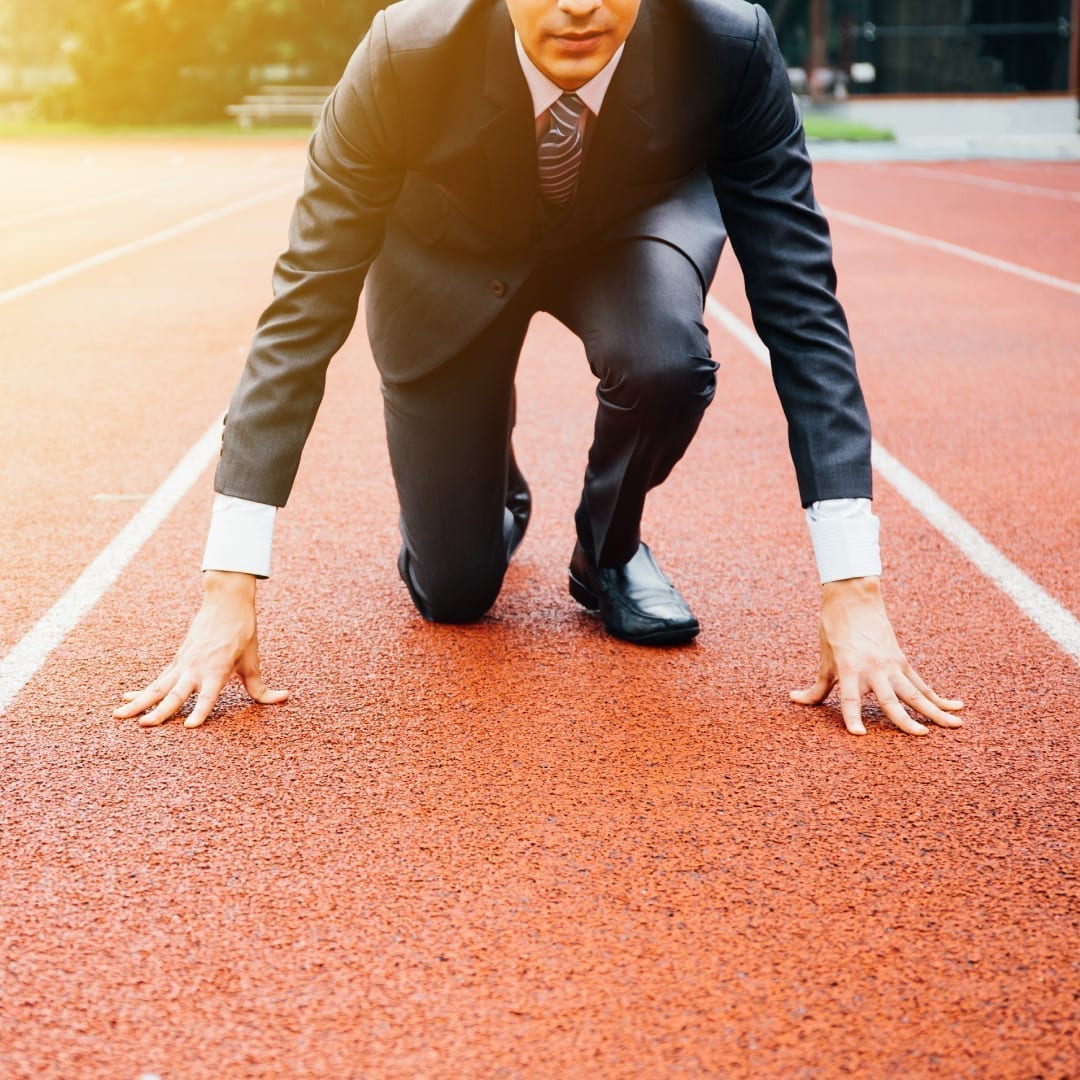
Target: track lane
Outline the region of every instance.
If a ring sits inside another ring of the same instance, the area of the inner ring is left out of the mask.
[[[136,496],[129,500],[141,503],[139,509],[11,650],[0,658],[0,715],[6,710],[51,654],[85,618],[107,592],[184,496],[220,453],[223,414],[214,421],[149,497]],[[129,502],[126,496],[94,496],[97,500]]]
[[[885,172],[892,176],[912,176],[938,184],[949,183],[995,190],[1025,197],[1045,199],[1058,203],[1063,210],[1067,205],[1080,201],[1080,190],[1073,190],[1061,185],[1068,177],[1051,174],[1054,183],[1026,183],[1022,176],[1005,176],[981,173],[969,168],[934,166],[922,166],[911,164],[893,164],[887,167],[880,165],[868,166],[874,172]],[[1043,179],[1041,172],[1037,178]]]
[[[976,160],[974,161],[937,163],[931,167],[941,173],[972,174],[976,176],[1034,185],[1073,194],[1080,193],[1080,163],[1057,161],[1046,162],[1022,160]]]
[[[93,194],[72,198],[70,193],[63,193],[59,199],[55,198],[31,208],[7,213],[0,217],[0,232],[23,227],[56,218],[71,217],[93,210],[159,194],[180,186],[186,181],[175,169],[172,176],[142,182],[134,186],[118,187],[114,184],[108,189]]]
[[[706,625],[697,647],[645,652],[606,638],[564,592],[573,508],[591,425],[592,389],[579,348],[547,319],[537,319],[522,360],[518,449],[537,496],[537,515],[492,616],[474,628],[429,627],[413,612],[393,567],[397,539],[376,376],[357,336],[338,360],[281,532],[277,576],[260,591],[267,677],[293,687],[294,701],[276,710],[241,706],[239,690],[199,733],[173,725],[148,733],[107,720],[107,705],[133,676],[151,674],[181,632],[195,598],[197,560],[208,501],[195,491],[18,705],[5,754],[4,849],[34,852],[4,884],[3,926],[15,1005],[0,1020],[10,1058],[63,1074],[90,1060],[109,1073],[276,1074],[340,1075],[361,1059],[372,1076],[438,1075],[449,1058],[460,1076],[506,1071],[569,1076],[585,1061],[606,1076],[640,1076],[688,1069],[746,1076],[794,1072],[810,1059],[822,1070],[920,1074],[932,1068],[1003,1073],[1068,1072],[1075,886],[1064,873],[1077,767],[1065,659],[886,490],[878,506],[898,553],[889,572],[889,604],[914,660],[940,686],[973,696],[966,729],[908,741],[874,721],[864,741],[845,736],[836,708],[806,711],[786,703],[785,689],[811,675],[817,588],[771,386],[753,361],[733,358],[692,452],[649,506],[647,533]],[[43,804],[18,777],[45,757],[52,798]],[[58,955],[95,957],[92,988],[80,962],[56,963]],[[1029,687],[1049,688],[1033,708]]]
[[[2,490],[10,511],[0,522],[0,546],[9,553],[0,567],[0,589],[8,599],[0,609],[0,650],[6,653],[134,513],[227,402],[259,312],[269,296],[268,268],[284,243],[290,197],[285,196],[206,230],[189,234],[0,307],[0,325],[5,341],[5,395],[0,411],[0,451],[6,463]],[[221,245],[222,228],[236,240],[232,246]],[[44,587],[25,589],[28,580]]]
[[[1073,612],[1080,611],[1080,587],[1073,572],[1080,525],[1080,484],[1073,437],[1080,390],[1080,373],[1073,362],[1071,342],[1080,336],[1080,300],[994,271],[837,223],[833,229],[841,299],[847,311],[874,430],[881,442],[1025,572]],[[745,321],[750,317],[736,266],[722,264],[715,287],[717,297]]]
[[[647,507],[646,535],[705,623],[697,646],[657,653],[611,641],[566,595],[565,568],[595,400],[579,345],[548,319],[535,320],[520,372],[518,452],[536,494],[537,512],[493,615],[475,628],[430,627],[416,616],[395,573],[396,520],[376,378],[359,330],[331,368],[329,388],[289,507],[280,517],[275,577],[260,588],[260,629],[268,680],[293,687],[294,701],[274,710],[245,706],[236,686],[205,729],[143,731],[107,718],[121,690],[156,672],[175,646],[195,605],[209,497],[208,474],[13,707],[0,746],[0,961],[5,972],[0,1068],[16,1075],[280,1075],[343,1076],[362,1061],[373,1076],[490,1075],[492,1071],[569,1076],[587,1067],[610,1077],[702,1072],[741,1076],[795,1074],[811,1060],[823,1074],[1074,1073],[1075,834],[1075,667],[886,488],[876,500],[888,546],[887,600],[910,657],[938,688],[970,699],[965,729],[910,741],[889,730],[875,711],[866,740],[846,737],[836,707],[805,711],[786,702],[786,689],[812,677],[818,590],[775,396],[759,366],[712,332],[723,370],[718,398],[688,456]],[[188,320],[209,347],[174,368],[184,384],[167,407],[192,414],[216,395],[217,374],[242,313],[223,284],[238,248],[259,246],[258,214],[223,227],[216,305],[191,288],[163,289],[125,319],[125,365],[110,382],[146,377],[135,366]],[[134,407],[124,421],[87,432],[82,467],[123,469],[163,424]],[[156,276],[141,265],[129,280],[97,281],[92,309]],[[879,273],[877,251],[841,279]],[[31,593],[53,573],[45,564],[20,586]],[[892,286],[926,284],[901,266]],[[956,390],[945,371],[936,392]]]
[[[871,448],[871,461],[876,478],[890,485],[918,515],[924,518],[969,561],[977,568],[1073,660],[1080,663],[1080,620],[1029,577],[974,528],[928,485],[874,439]],[[749,324],[739,319],[710,295],[707,301],[707,312],[757,360],[768,368],[770,361],[769,351]]]
[[[821,203],[877,222],[923,234],[1075,282],[1080,282],[1080,267],[1076,254],[1080,249],[1080,214],[1077,207],[990,189],[946,183],[936,185],[929,177],[913,177],[886,164],[853,168],[824,163],[815,167],[815,187]]]
[[[119,191],[190,178],[198,174],[220,176],[294,165],[303,160],[304,144],[294,138],[230,138],[107,137],[73,136],[42,138],[0,138],[0,189],[4,197],[2,220],[12,213],[52,210],[91,197],[113,196]]]
[[[147,149],[121,142],[94,147],[92,175],[62,176],[63,184],[46,185],[46,195],[36,194],[36,176],[48,176],[58,165],[56,146],[16,146],[8,148],[9,169],[0,168],[0,203],[5,209],[0,225],[4,253],[0,261],[0,293],[121,244],[131,242],[249,194],[287,182],[298,182],[300,164],[294,147],[259,151],[238,157],[210,144],[193,144],[170,151]],[[134,192],[119,205],[106,203],[85,212],[67,213],[66,208],[112,196],[117,190]]]

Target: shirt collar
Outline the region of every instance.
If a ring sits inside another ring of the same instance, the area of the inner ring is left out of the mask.
[[[539,118],[566,92],[549,79],[535,64],[527,54],[519,36],[515,30],[515,42],[518,58],[530,90],[535,118]],[[574,92],[585,104],[593,115],[598,116],[609,85],[625,48],[625,41],[619,47],[602,70]]]

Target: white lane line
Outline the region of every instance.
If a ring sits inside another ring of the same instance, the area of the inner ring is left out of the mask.
[[[1080,662],[1080,620],[1024,573],[927,485],[873,440],[872,445],[872,464],[876,471],[917,511],[1003,592],[1046,634],[1076,661]],[[750,327],[739,319],[710,295],[706,304],[708,313],[767,367],[771,364],[768,350]]]
[[[969,173],[935,169],[911,165],[889,165],[875,164],[870,166],[874,171],[893,174],[898,173],[920,176],[934,179],[983,187],[1060,201],[1080,201],[1080,192],[1021,183]]]
[[[157,183],[136,188],[113,191],[89,198],[59,205],[55,205],[0,218],[0,230],[20,226],[116,203],[132,200],[189,182],[186,177],[175,177]]]
[[[67,590],[0,663],[0,714],[4,711],[44,664],[49,656],[97,603],[219,453],[223,419],[223,413],[212,424],[140,509]]]
[[[1076,295],[1080,295],[1080,283],[1056,277],[952,243],[867,219],[833,208],[822,207],[829,221],[839,221],[872,232],[909,243],[933,249]]]
[[[88,270],[95,269],[124,256],[138,252],[193,231],[235,213],[270,201],[296,189],[297,185],[294,180],[232,202],[137,240],[110,249],[0,293],[0,305],[16,300],[63,281]]]

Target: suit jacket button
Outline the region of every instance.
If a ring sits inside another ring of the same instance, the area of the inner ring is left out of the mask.
[[[508,292],[507,284],[503,280],[495,279],[490,283],[490,290],[493,296],[497,299],[505,298]]]

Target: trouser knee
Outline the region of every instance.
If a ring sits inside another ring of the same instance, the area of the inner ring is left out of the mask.
[[[491,609],[500,591],[506,566],[478,567],[460,567],[442,566],[423,575],[417,575],[413,566],[408,582],[414,603],[420,612],[428,621],[454,624],[467,623],[479,620]]]
[[[715,396],[717,367],[710,356],[707,340],[702,337],[693,349],[690,342],[683,342],[681,348],[672,348],[670,343],[646,351],[638,344],[633,354],[612,355],[604,359],[598,369],[601,379],[598,391],[601,401],[615,408],[662,420],[699,418]]]

